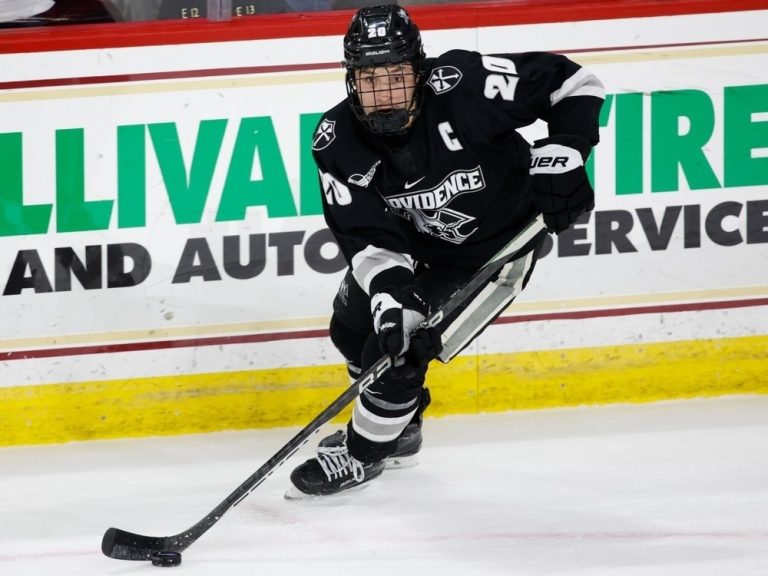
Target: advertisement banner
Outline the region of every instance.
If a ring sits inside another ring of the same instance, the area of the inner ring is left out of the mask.
[[[295,72],[101,85],[14,91],[3,95],[4,120],[0,140],[0,172],[3,209],[0,215],[0,262],[5,340],[84,333],[108,334],[117,330],[152,330],[309,319],[329,315],[329,301],[345,265],[322,220],[316,172],[309,152],[313,130],[321,112],[343,97],[341,70]],[[735,46],[590,53],[571,56],[600,76],[609,91],[601,115],[601,142],[589,160],[598,199],[596,210],[568,232],[549,241],[542,263],[557,259],[557,265],[542,265],[521,301],[556,301],[637,294],[700,291],[703,299],[712,291],[765,286],[765,269],[748,264],[765,258],[768,231],[768,83],[761,72],[768,48],[764,43]],[[545,133],[543,122],[524,131],[531,141]]]

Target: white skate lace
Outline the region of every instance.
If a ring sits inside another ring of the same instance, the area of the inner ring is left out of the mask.
[[[364,478],[364,468],[361,462],[350,456],[346,446],[323,447],[318,445],[317,452],[317,459],[323,471],[329,480],[341,477],[350,473],[356,481],[361,482]]]

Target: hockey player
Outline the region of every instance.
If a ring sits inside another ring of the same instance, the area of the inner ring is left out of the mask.
[[[401,464],[421,448],[421,416],[430,399],[424,384],[428,362],[438,356],[447,362],[483,330],[514,298],[529,279],[544,234],[539,234],[501,275],[477,293],[461,315],[447,318],[435,331],[417,328],[428,314],[464,285],[472,275],[538,213],[542,213],[548,231],[557,235],[594,207],[594,194],[583,165],[598,140],[598,115],[604,96],[603,86],[593,74],[563,56],[550,53],[482,54],[454,49],[434,59],[425,58],[419,28],[401,6],[389,5],[361,8],[355,13],[343,41],[347,98],[323,115],[314,135],[313,153],[320,175],[325,219],[350,267],[334,300],[330,339],[346,359],[350,376],[354,379],[386,353],[396,359],[395,366],[356,400],[351,421],[344,430],[322,440],[314,457],[293,470],[287,498],[326,495],[358,487],[380,475],[388,463]],[[516,130],[539,119],[547,121],[549,136],[530,145]]]

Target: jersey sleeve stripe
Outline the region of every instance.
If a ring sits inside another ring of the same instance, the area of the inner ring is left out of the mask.
[[[552,107],[554,106],[565,98],[575,96],[593,96],[604,100],[605,94],[605,90],[603,85],[600,80],[585,68],[581,68],[565,81],[559,89],[551,93],[550,98]]]
[[[413,259],[408,255],[368,245],[365,249],[354,255],[351,262],[353,275],[359,286],[368,294],[370,294],[370,286],[375,277],[385,271],[397,267],[405,268],[411,273],[413,273],[414,267]]]

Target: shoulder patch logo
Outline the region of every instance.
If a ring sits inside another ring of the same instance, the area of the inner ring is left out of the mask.
[[[449,91],[458,85],[462,77],[462,73],[458,68],[451,66],[442,66],[433,70],[427,82],[427,83],[432,89],[438,95]]]
[[[314,136],[312,147],[313,150],[321,150],[329,146],[335,138],[335,121],[324,119],[317,129]]]

